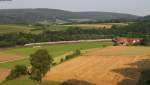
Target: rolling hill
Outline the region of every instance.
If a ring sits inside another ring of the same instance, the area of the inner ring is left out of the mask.
[[[144,17],[142,17],[141,20],[144,21],[150,21],[150,15]]]
[[[0,9],[0,22],[1,24],[6,23],[6,24],[15,23],[33,23],[41,21],[56,21],[56,19],[66,21],[79,21],[96,20],[102,20],[119,19],[135,19],[139,18],[139,16],[128,14],[119,13],[105,12],[74,12],[61,10],[55,9],[46,9],[42,8],[44,9]]]

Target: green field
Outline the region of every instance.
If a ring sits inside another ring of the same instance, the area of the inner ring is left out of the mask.
[[[28,57],[37,50],[42,48],[43,49],[47,49],[49,53],[50,54],[54,57],[56,58],[57,57],[69,52],[76,50],[76,49],[83,50],[95,48],[99,48],[104,46],[102,45],[112,45],[112,42],[89,42],[91,43],[83,42],[85,43],[80,43],[66,44],[62,44],[48,45],[44,45],[39,48],[35,48],[34,46],[26,47],[19,47],[13,48],[1,49],[0,51],[3,53],[9,54],[16,55],[23,57],[25,57],[25,59],[15,61],[11,62],[4,63],[0,63],[0,68],[12,68],[17,64],[21,64],[26,65],[28,66],[29,64],[30,66]]]
[[[41,29],[39,29],[39,28],[35,26],[21,25],[0,25],[0,34],[14,33],[23,32],[28,33],[32,33],[36,34],[41,33],[45,30]],[[67,26],[57,25],[51,25],[47,28],[46,29],[46,30],[57,31],[64,30],[68,28]]]
[[[35,29],[34,28],[25,26],[17,25],[0,25],[0,34],[12,33],[17,32],[30,32],[31,29]]]

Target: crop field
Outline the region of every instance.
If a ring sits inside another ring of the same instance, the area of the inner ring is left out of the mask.
[[[20,25],[13,25],[9,24],[11,25],[0,25],[0,34],[13,33],[23,32],[27,33],[31,32],[29,33],[37,34],[41,33],[45,30],[41,29],[37,28],[39,27],[34,26]],[[59,25],[52,25],[47,28],[45,29],[49,30],[54,31],[59,31],[68,29],[68,27],[67,26]]]
[[[112,27],[113,25],[120,26],[125,26],[129,24],[127,23],[102,23],[98,24],[76,24],[70,25],[66,25],[64,26],[75,27],[79,27],[87,29],[86,28],[88,29],[91,28],[108,28],[108,29]]]
[[[45,77],[44,80],[48,80],[57,81],[61,82],[69,80],[80,80],[92,83],[88,85],[136,85],[138,81],[140,74],[141,71],[146,69],[150,69],[150,52],[149,54],[150,47],[143,47],[139,46],[135,47],[133,46],[129,47],[123,46],[116,46],[114,47],[112,46],[101,49],[96,49],[92,51],[82,55],[81,56],[66,62],[56,66],[53,68],[51,70]]]
[[[17,32],[30,32],[31,29],[35,29],[33,28],[31,28],[26,26],[14,25],[0,25],[0,34],[12,33]]]

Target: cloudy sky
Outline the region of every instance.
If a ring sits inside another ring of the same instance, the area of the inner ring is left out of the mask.
[[[150,15],[150,0],[18,0],[6,1],[0,0],[0,8],[3,9],[26,8],[49,8],[60,9],[72,11],[97,11],[114,12],[127,13],[132,14],[145,16],[143,15]]]

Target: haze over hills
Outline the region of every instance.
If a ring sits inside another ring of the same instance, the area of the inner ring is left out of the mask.
[[[43,9],[0,9],[0,23],[33,23],[41,21],[46,21],[44,20],[51,21],[55,21],[57,19],[65,21],[76,21],[97,20],[103,20],[120,19],[136,19],[140,17],[140,16],[133,15],[129,14],[118,13],[106,12],[74,12],[61,10],[55,9],[47,9],[41,8]]]

